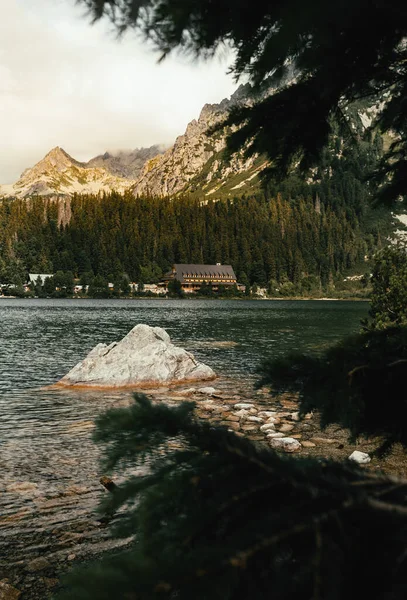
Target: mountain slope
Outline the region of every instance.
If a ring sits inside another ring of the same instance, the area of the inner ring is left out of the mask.
[[[114,154],[107,152],[91,159],[86,165],[88,167],[101,167],[105,169],[114,176],[135,180],[141,175],[145,162],[164,152],[166,148],[159,144],[146,148],[138,148],[132,151],[121,151]]]
[[[133,181],[113,175],[103,168],[91,167],[77,161],[59,147],[55,147],[44,158],[31,168],[25,170],[17,182],[10,185],[0,185],[0,196],[10,196],[20,198],[35,195],[70,195],[74,193],[95,193],[114,190],[123,192],[133,185]]]
[[[86,163],[78,162],[59,147],[55,148],[33,167],[26,170],[14,185],[0,186],[0,196],[25,197],[33,195],[71,195],[75,193],[97,193],[101,191],[114,191],[123,192],[130,189],[134,196],[178,196],[182,194],[217,200],[256,191],[259,187],[259,175],[269,164],[263,156],[244,157],[242,152],[229,157],[225,154],[226,139],[230,130],[220,130],[209,137],[208,130],[226,118],[232,107],[250,104],[250,86],[241,85],[231,97],[217,104],[205,104],[198,119],[189,123],[184,134],[179,136],[173,145],[165,151],[162,146],[156,145],[127,152],[107,153],[97,156]],[[381,102],[359,101],[344,110],[350,130],[361,140],[380,109]],[[342,160],[345,145],[339,130],[333,136],[328,150],[332,157]],[[311,184],[320,183],[327,168],[324,160],[320,166],[313,169],[306,181]]]
[[[212,194],[232,176],[247,172],[248,177],[252,175],[252,169],[256,161],[255,157],[246,160],[240,155],[235,155],[231,161],[225,161],[222,154],[226,144],[227,131],[220,132],[208,137],[208,129],[212,127],[224,119],[232,107],[249,102],[248,97],[249,86],[241,85],[230,99],[224,99],[220,104],[206,104],[203,108],[198,119],[190,122],[184,134],[178,137],[173,145],[165,153],[147,161],[141,174],[132,190],[135,195],[170,196],[183,192],[188,193],[196,191],[208,195]]]

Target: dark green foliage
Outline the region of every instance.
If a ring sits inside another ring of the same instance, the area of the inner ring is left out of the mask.
[[[124,537],[136,533],[134,544],[125,552],[74,572],[65,582],[65,589],[59,598],[81,600],[124,598],[136,600],[172,599],[189,600],[263,600],[270,597],[279,600],[321,599],[328,600],[363,597],[379,600],[404,600],[407,593],[406,560],[407,527],[405,503],[406,485],[366,473],[351,465],[296,458],[286,458],[223,429],[191,418],[193,405],[187,403],[171,408],[162,403],[154,405],[138,394],[135,404],[127,409],[110,410],[98,420],[96,439],[107,447],[104,468],[117,470],[141,468],[144,474],[130,477],[110,498],[108,509],[111,514],[120,509],[114,528],[115,534]]]
[[[5,249],[0,260],[0,282],[17,279],[25,280],[25,272],[72,272],[88,285],[92,278],[92,273],[117,284],[123,295],[120,280],[126,273],[132,282],[155,283],[175,262],[217,263],[232,264],[236,273],[243,275],[242,283],[267,287],[269,280],[292,281],[301,292],[301,281],[313,275],[318,281],[318,289],[326,288],[331,279],[362,264],[365,254],[370,255],[376,250],[385,234],[390,215],[375,218],[367,208],[367,196],[359,190],[360,182],[348,169],[344,171],[358,189],[355,197],[342,193],[343,182],[340,176],[324,177],[316,187],[304,186],[295,190],[289,181],[286,185],[286,199],[278,194],[263,195],[204,204],[197,198],[135,198],[130,195],[75,196],[71,200],[71,221],[64,226],[56,227],[57,204],[40,198],[31,203],[24,200],[0,200],[0,247]],[[312,196],[300,196],[308,190],[311,194],[318,194],[318,211]],[[48,271],[37,270],[40,265],[48,265]]]
[[[121,32],[131,26],[150,39],[163,57],[174,50],[180,49],[195,56],[211,56],[226,42],[235,52],[231,70],[237,77],[247,74],[254,85],[254,94],[260,92],[254,105],[236,109],[225,124],[242,126],[229,137],[229,149],[233,151],[244,147],[249,154],[258,153],[267,155],[271,162],[271,170],[276,177],[285,177],[293,167],[304,171],[320,163],[324,150],[334,129],[339,127],[351,143],[360,135],[350,125],[347,111],[353,102],[384,100],[375,122],[382,132],[393,132],[393,141],[375,177],[384,186],[378,191],[383,201],[394,202],[399,195],[405,197],[407,186],[407,80],[406,59],[407,15],[404,3],[397,0],[379,0],[373,3],[368,0],[342,0],[339,4],[318,0],[309,5],[297,0],[278,2],[227,0],[216,2],[212,0],[80,0],[88,6],[95,20],[108,13]],[[273,95],[261,95],[262,90],[274,87]]]
[[[170,296],[183,298],[185,294],[182,288],[182,286],[181,282],[177,279],[173,279],[168,282],[168,293]]]
[[[54,277],[50,276],[52,277],[47,277],[44,282],[43,288],[44,292],[47,296],[51,296],[55,291],[55,282]]]
[[[407,252],[404,245],[391,245],[376,256],[374,267],[371,280],[372,288],[370,316],[372,320],[366,326],[377,329],[393,325],[402,324],[407,322]]]
[[[203,282],[200,286],[198,293],[198,294],[203,296],[206,297],[212,297],[214,294],[212,283],[210,281],[209,283]]]
[[[301,415],[313,410],[320,412],[322,428],[331,423],[336,423],[349,430],[353,439],[361,435],[382,437],[386,448],[398,441],[407,447],[407,408],[405,386],[407,375],[407,327],[393,327],[378,331],[369,331],[347,338],[319,355],[307,355],[295,354],[282,358],[265,362],[260,371],[262,377],[258,385],[271,384],[273,392],[277,394],[288,391],[298,392],[301,403]]]
[[[88,292],[88,296],[95,298],[107,298],[109,295],[108,281],[100,275],[96,275],[93,279],[89,285]]]

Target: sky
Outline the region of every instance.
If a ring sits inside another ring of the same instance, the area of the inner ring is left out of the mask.
[[[79,161],[85,161],[104,152],[146,147],[157,143],[170,145],[184,131],[188,122],[198,117],[204,103],[215,103],[231,95],[237,86],[232,77],[226,74],[232,56],[226,50],[209,62],[194,62],[188,58],[175,55],[158,64],[158,55],[131,31],[119,40],[108,20],[92,25],[83,5],[76,4],[74,0],[0,0],[0,184],[14,183],[25,169],[32,166],[54,147],[59,146]]]

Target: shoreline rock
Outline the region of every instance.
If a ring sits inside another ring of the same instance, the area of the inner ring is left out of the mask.
[[[179,347],[172,344],[169,335],[164,329],[143,324],[138,324],[119,342],[114,342],[109,345],[99,344],[79,363],[72,369],[59,381],[54,385],[59,386],[108,389],[109,388],[130,388],[154,386],[164,384],[169,384],[211,380],[216,377],[215,372],[208,366],[196,360],[194,355]]]

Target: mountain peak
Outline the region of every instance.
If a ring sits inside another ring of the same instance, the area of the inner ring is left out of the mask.
[[[46,156],[56,156],[60,155],[69,156],[64,149],[58,146],[56,146],[47,153]]]
[[[83,164],[77,161],[71,156],[62,148],[58,146],[56,146],[46,154],[46,155],[34,168],[45,163],[50,165],[58,170],[64,169],[73,165],[78,166],[83,166]]]
[[[0,186],[0,195],[19,197],[26,197],[32,195],[63,195],[77,193],[97,193],[104,191],[116,190],[123,193],[135,182],[112,175],[105,168],[93,168],[76,160],[58,145],[51,150],[38,162],[32,167],[24,171],[16,183],[8,186]]]

